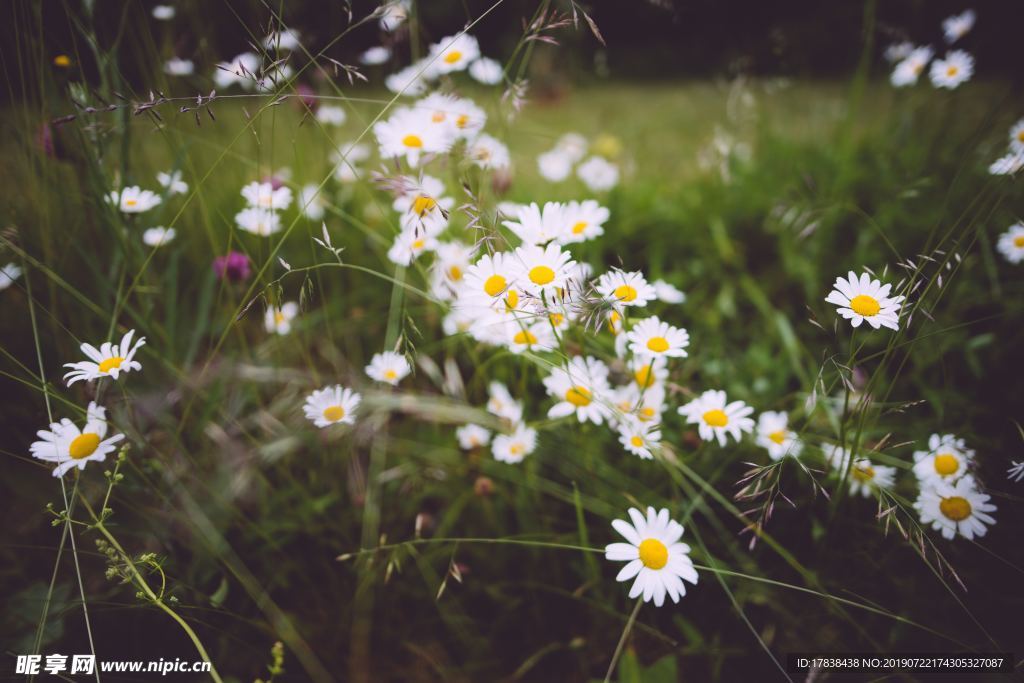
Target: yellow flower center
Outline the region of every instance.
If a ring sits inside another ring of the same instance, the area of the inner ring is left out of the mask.
[[[634,373],[634,377],[637,384],[642,388],[646,388],[650,386],[653,380],[653,374],[650,365],[644,365],[636,370]]]
[[[768,438],[775,443],[779,445],[783,444],[786,438],[786,430],[779,430],[768,434]]]
[[[422,250],[425,245],[425,240],[421,238],[416,240],[412,243],[412,247],[414,251]]]
[[[850,473],[857,481],[866,482],[873,480],[876,471],[870,466],[861,467],[855,466]]]
[[[449,65],[457,63],[462,57],[462,52],[457,50],[451,50],[445,55],[444,60]]]
[[[439,123],[444,121],[446,117],[445,113],[440,111],[436,111],[432,116],[432,122]]]
[[[1014,246],[1018,248],[1024,248],[1024,235],[1016,237],[1013,241]]]
[[[957,496],[946,498],[942,498],[939,505],[940,510],[944,516],[951,520],[958,522],[964,520],[970,516],[972,509],[970,504],[965,498]]]
[[[954,455],[946,453],[937,455],[934,460],[934,470],[941,476],[947,476],[956,473],[959,468],[959,463]]]
[[[563,314],[557,313],[550,313],[549,318],[552,325],[556,327],[560,326],[564,321],[565,318]]]
[[[646,567],[657,570],[662,569],[668,563],[668,550],[664,543],[656,539],[649,538],[642,541],[639,547],[639,558]]]
[[[634,447],[639,448],[643,447],[644,443],[642,438],[635,435],[631,437],[630,442]]]
[[[950,77],[954,77],[958,72],[958,68],[954,65],[950,65],[947,69],[947,76]]]
[[[119,368],[125,359],[122,357],[113,357],[102,361],[98,367],[99,371],[103,373],[108,373],[110,370]]]
[[[137,200],[133,199],[127,199],[124,203],[128,206],[134,206],[138,204]]]
[[[553,281],[555,277],[555,273],[553,269],[545,265],[533,267],[529,272],[528,276],[533,283],[539,285],[546,285]]]
[[[397,378],[397,372],[393,369],[387,369],[383,374],[386,380],[393,380]]]
[[[585,221],[581,221],[574,224],[571,229],[571,232],[576,235],[583,233],[589,224]]]
[[[456,126],[461,129],[465,128],[469,121],[469,117],[467,114],[463,114],[458,116],[456,122]]]
[[[330,422],[336,422],[340,420],[345,416],[345,409],[339,405],[334,405],[327,408],[323,411],[323,417]]]
[[[507,284],[506,280],[503,276],[495,274],[490,276],[484,283],[484,291],[490,296],[495,297],[505,290]]]
[[[669,342],[663,337],[657,336],[649,339],[646,345],[649,350],[658,353],[663,353],[669,349]]]
[[[93,454],[100,444],[100,436],[94,433],[84,433],[73,439],[69,446],[69,454],[72,459],[80,459],[85,458]]]
[[[510,312],[516,309],[519,300],[519,296],[516,290],[510,289],[505,300],[506,310]]]
[[[422,140],[418,135],[410,134],[405,136],[402,140],[403,145],[407,147],[416,148],[420,148],[424,145]]]
[[[583,407],[589,405],[591,402],[591,392],[586,388],[582,386],[574,386],[567,391],[565,395],[565,400],[578,407]]]
[[[867,295],[857,295],[850,301],[850,308],[856,313],[862,316],[869,317],[879,314],[880,309],[880,303],[875,299]]]
[[[629,285],[621,285],[614,290],[614,294],[619,301],[629,302],[634,301],[637,297],[637,292],[635,288]]]
[[[712,427],[725,427],[728,423],[728,417],[725,412],[719,409],[713,409],[703,413],[703,418],[706,424]]]
[[[456,281],[461,281],[463,274],[461,269],[458,265],[454,265],[449,268],[448,273],[449,279]]]
[[[655,409],[646,405],[645,407],[641,408],[638,414],[638,419],[642,422],[647,422],[651,420],[655,415]]]
[[[70,66],[71,62],[70,58],[66,54],[61,54],[56,56],[53,60],[54,65],[60,67],[65,68]]]
[[[515,455],[519,455],[523,453],[525,449],[522,443],[515,443],[510,446],[509,450],[510,454]]]
[[[437,203],[433,198],[424,195],[420,195],[413,201],[412,208],[413,212],[422,217],[436,208]]]
[[[276,325],[280,325],[285,322],[285,316],[282,312],[278,311],[274,313],[274,320]]]
[[[513,343],[530,346],[538,342],[538,338],[528,330],[520,330],[513,338]]]

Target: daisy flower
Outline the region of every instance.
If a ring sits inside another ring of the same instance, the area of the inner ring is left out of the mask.
[[[376,123],[373,129],[379,145],[381,157],[389,158],[405,157],[408,164],[414,167],[418,165],[423,154],[440,154],[448,151],[453,143],[453,137],[450,129],[433,124],[429,111],[401,107],[395,110],[389,119]]]
[[[399,213],[413,212],[421,216],[425,216],[433,209],[438,207],[447,211],[454,207],[454,198],[444,196],[446,191],[444,184],[441,180],[431,175],[422,174],[418,177],[408,176],[401,176],[396,179],[394,190],[396,194],[391,207]]]
[[[242,188],[241,193],[246,200],[249,206],[267,210],[286,210],[292,202],[292,190],[286,186],[282,186],[275,189],[273,184],[269,182],[261,182],[255,181]]]
[[[646,358],[671,357],[684,357],[688,355],[686,348],[689,343],[689,334],[684,328],[677,328],[661,320],[656,316],[651,316],[636,323],[626,336],[629,348],[635,355]]]
[[[551,182],[561,182],[567,179],[572,171],[573,161],[570,156],[558,149],[554,149],[539,155],[537,159],[537,165],[539,174],[545,179]]]
[[[849,481],[851,495],[859,494],[865,497],[871,496],[874,488],[881,488],[888,489],[892,487],[895,481],[896,468],[873,464],[867,459],[860,459],[853,463],[850,473]]]
[[[884,57],[888,62],[893,63],[901,61],[908,57],[911,53],[915,46],[911,41],[903,41],[902,42],[890,44],[886,49],[884,53]]]
[[[566,368],[556,367],[543,381],[549,395],[558,400],[548,412],[548,418],[559,418],[575,414],[579,422],[590,421],[600,426],[610,414],[610,409],[606,403],[609,390],[607,365],[590,356],[585,358],[577,356],[569,361]]]
[[[679,304],[685,302],[686,298],[686,294],[673,285],[661,279],[651,283],[655,290],[657,299],[665,303],[674,304]]]
[[[1024,168],[1024,148],[1013,149],[1008,153],[994,162],[989,167],[989,173],[993,175],[1014,175]]]
[[[577,176],[591,191],[598,192],[610,190],[618,184],[619,178],[619,171],[618,166],[600,157],[593,156],[581,164],[576,169]]]
[[[485,428],[474,424],[468,424],[460,427],[456,431],[456,435],[460,448],[464,450],[470,450],[489,444],[491,437],[491,432]]]
[[[563,215],[564,208],[562,204],[557,202],[546,202],[542,209],[537,203],[533,203],[519,207],[515,216],[516,220],[507,220],[502,223],[526,244],[543,245],[549,242],[559,240],[566,227]]]
[[[438,244],[435,253],[435,260],[432,266],[432,292],[441,299],[450,300],[456,295],[471,264],[471,260],[474,254],[474,247],[457,241]]]
[[[485,169],[507,169],[510,165],[510,156],[508,147],[496,138],[487,134],[481,134],[468,144],[466,155],[471,161],[478,166]]]
[[[162,172],[158,172],[156,177],[160,186],[167,189],[169,195],[184,194],[188,192],[189,186],[182,178],[182,172],[179,170],[168,173]]]
[[[425,112],[433,124],[448,128],[448,134],[460,139],[472,139],[482,130],[486,121],[486,112],[470,100],[440,93],[433,93],[415,104],[414,109]]]
[[[343,126],[347,119],[347,113],[343,107],[334,105],[320,105],[316,111],[316,120],[324,125]]]
[[[619,424],[619,441],[626,451],[643,459],[653,459],[653,452],[660,446],[660,432],[658,427],[649,427],[636,419],[624,419]]]
[[[260,56],[252,52],[244,52],[235,56],[232,60],[218,63],[213,76],[217,89],[223,89],[237,83],[248,89],[254,88],[256,75],[260,69],[261,61]]]
[[[511,320],[505,323],[507,334],[506,346],[514,353],[521,353],[525,351],[552,351],[559,345],[549,322],[543,319],[528,326],[518,321]]]
[[[445,37],[436,44],[431,46],[429,57],[438,74],[445,74],[464,70],[480,56],[479,44],[476,38],[468,34],[463,34]]]
[[[647,425],[655,425],[661,422],[665,406],[665,390],[663,386],[657,385],[642,389],[634,384],[630,384],[616,389],[613,393],[613,404],[620,414],[615,416],[616,421],[620,418],[627,420],[631,419]]]
[[[1008,479],[1017,482],[1024,480],[1024,462],[1011,461],[1011,466],[1007,471]]]
[[[605,547],[605,556],[608,561],[628,562],[616,577],[617,581],[624,582],[636,577],[629,594],[629,598],[636,598],[642,595],[645,602],[653,600],[656,606],[664,605],[666,593],[676,604],[686,591],[683,579],[696,586],[698,577],[689,555],[690,549],[688,545],[679,542],[684,530],[682,525],[670,519],[668,509],[657,511],[652,507],[648,507],[646,517],[636,507],[628,510],[632,523],[617,519],[612,522],[613,527],[627,542],[611,543]]]
[[[950,89],[954,89],[971,78],[974,70],[974,60],[971,55],[961,50],[948,52],[944,59],[937,59],[932,63],[929,74],[932,84],[936,87]]]
[[[141,337],[132,344],[132,340],[135,333],[134,329],[128,331],[117,344],[106,342],[102,344],[99,349],[87,343],[81,344],[80,349],[90,360],[63,364],[72,370],[63,376],[68,386],[82,380],[93,381],[102,377],[110,377],[116,381],[121,373],[141,370],[141,364],[133,359],[140,347],[145,344],[145,337]]]
[[[326,198],[320,191],[318,185],[311,183],[303,186],[298,193],[297,205],[303,215],[312,220],[319,220],[323,218],[327,202]]]
[[[410,373],[411,367],[405,356],[394,352],[375,353],[370,363],[365,369],[367,375],[373,380],[386,383],[395,386]]]
[[[173,228],[159,226],[147,229],[143,232],[142,239],[145,245],[152,247],[158,247],[163,246],[171,242],[176,237],[176,230]]]
[[[517,272],[515,279],[524,289],[538,296],[545,293],[555,296],[565,287],[575,264],[569,253],[564,251],[556,244],[549,244],[545,247],[533,245],[524,245],[516,248],[513,254],[513,260],[516,264]]]
[[[588,149],[588,143],[587,138],[580,134],[575,132],[567,132],[560,137],[556,143],[555,149],[566,156],[572,164],[579,162],[585,157]]]
[[[937,434],[932,434],[929,439],[927,451],[914,451],[913,458],[915,463],[913,470],[922,486],[927,486],[937,481],[953,482],[965,475],[975,456],[975,451],[966,447],[964,439],[958,438],[952,434],[941,435]]]
[[[522,420],[523,412],[523,408],[522,404],[514,399],[509,392],[506,386],[500,382],[492,381],[488,386],[489,398],[486,407],[487,411],[499,417],[507,420],[513,423],[517,423]]]
[[[891,84],[896,87],[903,87],[916,84],[925,67],[932,58],[934,53],[931,47],[924,46],[913,49],[908,56],[896,65],[890,77]]]
[[[1024,118],[1022,118],[1011,127],[1009,134],[1011,148],[1016,151],[1024,151]]]
[[[397,265],[406,266],[410,265],[413,260],[425,252],[434,250],[439,244],[435,238],[416,229],[404,229],[396,238],[387,255],[390,260]]]
[[[9,287],[21,276],[22,272],[21,268],[17,265],[13,263],[10,263],[0,269],[0,291],[1,291]]]
[[[297,303],[293,302],[287,302],[279,307],[269,307],[265,314],[265,327],[267,332],[282,335],[286,335],[290,333],[292,328],[292,323],[299,311],[299,307]]]
[[[946,42],[952,44],[961,38],[972,29],[976,19],[976,14],[972,9],[968,9],[960,14],[951,16],[942,21],[942,26]]]
[[[636,386],[642,389],[649,388],[665,381],[668,377],[667,360],[666,356],[648,357],[637,356],[629,362],[629,371]]]
[[[850,459],[850,454],[848,450],[838,445],[832,444],[825,444],[821,446],[825,457],[826,464],[834,470],[841,472],[845,471]]]
[[[996,510],[996,506],[989,503],[990,496],[981,492],[972,476],[965,476],[954,484],[939,482],[933,487],[923,487],[913,507],[919,512],[921,523],[941,532],[944,538],[952,540],[958,533],[969,540],[984,536],[987,530],[985,524],[992,525],[996,520],[988,514]]]
[[[391,49],[385,46],[374,46],[364,51],[359,58],[360,62],[365,65],[372,66],[380,65],[385,63],[391,58],[392,53]]]
[[[176,11],[174,7],[170,5],[155,5],[151,12],[153,18],[162,21],[168,21],[174,18],[176,14]]]
[[[612,272],[603,274],[599,279],[596,288],[602,296],[618,306],[645,306],[656,297],[656,292],[653,286],[648,284],[642,273],[638,271],[628,273],[620,270],[613,270]]]
[[[418,96],[424,93],[428,86],[427,79],[430,74],[425,62],[421,60],[389,75],[385,79],[385,86],[391,92],[408,96]]]
[[[716,438],[722,447],[726,446],[728,434],[739,441],[743,432],[751,432],[754,427],[754,421],[750,416],[754,410],[741,401],[727,403],[726,392],[717,390],[708,390],[685,405],[678,408],[677,412],[687,418],[687,423],[698,423],[698,431],[701,438],[707,442]]]
[[[518,424],[512,434],[500,434],[495,436],[492,441],[492,454],[497,461],[513,464],[517,464],[534,451],[536,447],[537,434],[535,430],[522,424]]]
[[[148,211],[161,203],[161,197],[149,190],[143,190],[137,186],[124,187],[120,192],[113,191],[108,194],[108,201],[118,207],[121,212],[130,214]]]
[[[335,385],[313,391],[306,399],[304,405],[304,411],[306,418],[313,422],[316,427],[325,428],[335,424],[353,424],[355,420],[355,414],[361,400],[360,394],[339,385]]]
[[[1011,264],[1018,264],[1024,261],[1024,223],[1017,223],[1010,226],[1006,232],[1001,235],[997,243],[997,249]]]
[[[765,411],[758,416],[756,444],[767,450],[771,459],[776,461],[787,455],[798,457],[802,449],[802,444],[795,433],[788,428],[788,416],[785,412]]]
[[[572,201],[564,205],[562,213],[562,219],[565,226],[559,237],[559,241],[564,244],[582,242],[601,236],[604,232],[603,225],[609,218],[610,214],[608,209],[600,205],[594,200],[586,200],[582,202]]]
[[[495,85],[500,83],[503,78],[503,69],[500,63],[493,59],[485,57],[481,57],[471,63],[468,69],[469,75],[475,80],[482,84],[489,85]]]
[[[281,228],[280,216],[272,210],[261,208],[249,207],[236,214],[235,219],[237,224],[242,230],[256,235],[265,237],[279,232]]]
[[[824,301],[837,305],[840,316],[850,320],[853,327],[858,327],[866,320],[875,330],[882,326],[898,331],[899,310],[904,296],[889,297],[891,285],[882,285],[880,281],[872,279],[869,274],[863,272],[858,280],[854,272],[850,271],[847,278],[837,277],[833,290]]]
[[[69,470],[75,467],[82,471],[89,461],[103,462],[108,454],[116,449],[116,444],[124,439],[124,434],[117,434],[105,439],[108,430],[105,409],[90,401],[87,411],[87,422],[81,430],[71,420],[64,418],[58,423],[51,423],[48,430],[41,430],[37,432],[39,440],[30,445],[31,455],[37,459],[56,463],[57,467],[53,471],[53,476],[61,477]]]

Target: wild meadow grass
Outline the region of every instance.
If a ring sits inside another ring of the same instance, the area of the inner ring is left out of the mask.
[[[141,39],[98,46],[95,82],[24,45],[4,52],[11,85],[1,112],[0,264],[16,263],[24,273],[0,295],[6,510],[2,638],[5,653],[95,652],[100,659],[195,658],[213,661],[216,680],[589,681],[786,680],[785,653],[801,651],[1019,652],[1024,557],[1017,528],[1022,490],[1005,473],[1020,458],[1024,274],[995,252],[996,237],[1021,216],[1021,182],[987,172],[1024,103],[1008,85],[981,77],[954,91],[897,90],[865,69],[851,82],[740,78],[675,83],[600,82],[532,96],[517,115],[504,88],[458,83],[456,90],[488,112],[487,131],[509,146],[510,179],[452,157],[429,162],[454,201],[449,227],[468,241],[509,239],[495,215],[498,204],[597,199],[611,211],[602,238],[572,246],[574,260],[665,280],[686,293],[683,304],[651,303],[647,310],[690,331],[689,357],[674,360],[664,387],[673,409],[714,388],[761,411],[786,411],[805,452],[773,462],[750,435],[723,448],[668,409],[654,459],[631,456],[608,427],[549,417],[543,379],[573,355],[606,358],[615,377],[630,375],[602,316],[566,332],[555,350],[516,353],[442,330],[448,306],[432,293],[428,260],[397,267],[386,254],[399,229],[386,181],[399,167],[375,153],[353,181],[337,182],[331,154],[357,138],[375,148],[372,125],[403,101],[381,86],[382,70],[364,85],[320,58],[266,95],[229,88],[205,103],[207,77],[175,82],[159,72],[164,46]],[[660,607],[629,598],[602,552],[619,539],[609,522],[646,507],[667,508],[683,527],[700,580],[679,602]],[[958,434],[978,453],[974,473],[999,509],[985,537],[948,540],[918,521],[913,455],[934,434]],[[37,431],[65,416],[81,424],[90,400],[105,406],[112,430],[126,435],[116,454],[57,480],[28,451]],[[897,331],[851,328],[825,300],[837,275],[866,269],[907,297]],[[459,449],[454,430],[470,422],[500,432],[510,427],[484,408],[490,382],[504,382],[539,435],[537,449],[517,465],[496,461],[488,448]],[[261,238],[238,229],[239,188],[272,175],[295,191],[314,183],[326,201],[322,219],[284,210],[281,233]],[[538,174],[536,158],[573,130],[622,170],[616,188],[596,193],[575,177],[556,184]],[[79,344],[118,340],[131,328],[146,337],[137,373],[65,386],[62,364],[82,360]],[[307,393],[337,383],[363,394],[355,424],[319,430],[302,416]],[[156,174],[180,170],[189,190],[142,214],[121,214],[105,198],[131,184],[159,191]],[[849,494],[850,468],[830,469],[823,454],[836,445],[895,472],[895,484],[865,497]],[[397,388],[370,381],[363,370],[374,354],[397,348],[414,367]],[[343,104],[349,116],[340,128],[321,124],[294,88],[318,70],[317,103]],[[300,304],[289,335],[267,333],[264,310],[287,300]],[[252,274],[238,281],[218,277],[211,263],[232,250],[248,255]],[[154,64],[145,83],[125,80],[121,57],[142,53]],[[142,230],[170,225],[178,236],[158,249],[142,244]],[[529,49],[558,50],[535,42],[518,44],[508,71],[527,73]],[[95,35],[76,9],[77,49],[86,52]],[[49,122],[50,154],[39,144],[40,126]]]

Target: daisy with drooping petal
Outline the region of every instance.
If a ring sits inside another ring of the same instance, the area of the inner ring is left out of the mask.
[[[82,380],[93,381],[102,377],[109,377],[116,381],[121,373],[141,370],[141,364],[133,359],[140,347],[145,344],[145,337],[141,337],[132,344],[132,340],[135,333],[135,329],[127,331],[119,343],[104,342],[99,349],[87,343],[81,344],[80,349],[90,360],[71,363],[67,363],[63,366],[72,370],[63,376],[68,386]]]
[[[109,192],[108,201],[117,207],[123,213],[133,214],[147,211],[162,203],[160,196],[149,190],[143,190],[137,186],[129,186],[124,188],[119,192],[115,191]]]
[[[558,292],[565,287],[575,264],[568,252],[562,250],[558,244],[551,243],[544,247],[528,244],[516,248],[512,256],[517,272],[515,279],[523,289],[537,296],[543,293],[556,297]]]
[[[888,489],[892,487],[895,481],[895,468],[887,466],[873,464],[867,459],[858,459],[853,465],[850,471],[849,483],[851,496],[859,494],[865,497],[870,496],[876,488]]]
[[[603,225],[609,218],[610,214],[609,210],[594,200],[586,200],[582,202],[572,201],[564,205],[562,213],[563,228],[558,239],[563,244],[582,242],[601,236],[604,232]]]
[[[479,45],[476,38],[468,34],[463,34],[442,38],[439,42],[431,46],[428,59],[432,60],[432,65],[438,74],[445,74],[463,70],[480,57]]]
[[[279,307],[268,307],[265,316],[265,327],[267,332],[282,335],[290,334],[292,327],[292,322],[298,314],[299,310],[298,304],[294,302],[287,302]]]
[[[159,226],[147,229],[143,232],[142,239],[144,244],[151,247],[158,247],[163,246],[171,242],[176,237],[176,230],[173,228]]]
[[[954,89],[971,78],[974,70],[974,60],[971,55],[961,50],[955,50],[948,53],[944,59],[937,59],[932,63],[929,74],[932,84],[936,87]]]
[[[787,455],[798,457],[802,449],[802,444],[795,433],[788,428],[788,415],[784,412],[766,411],[759,414],[757,429],[757,444],[767,450],[772,460],[778,460]]]
[[[965,440],[952,434],[932,434],[929,439],[927,451],[914,451],[913,458],[915,463],[913,470],[922,486],[928,486],[937,481],[953,482],[966,475],[975,455],[975,450],[966,447]]]
[[[522,403],[513,398],[505,385],[497,381],[492,381],[488,387],[489,399],[486,406],[487,411],[499,417],[514,423],[522,421],[523,411]]]
[[[899,312],[904,296],[889,297],[891,285],[882,285],[880,281],[872,278],[868,273],[862,273],[859,279],[851,270],[847,278],[837,277],[833,290],[824,301],[837,305],[840,316],[849,320],[854,328],[858,327],[866,320],[875,330],[882,326],[895,330],[899,328]]]
[[[276,189],[272,183],[255,181],[242,188],[241,193],[246,200],[249,206],[269,210],[286,210],[292,202],[292,190],[286,186],[281,186]]]
[[[306,399],[304,405],[304,411],[306,418],[313,422],[316,427],[325,428],[335,424],[354,424],[356,411],[361,401],[361,395],[338,384],[313,391]]]
[[[1010,226],[1007,231],[1000,236],[996,246],[998,250],[1011,264],[1018,264],[1024,261],[1024,223],[1017,223]]]
[[[595,192],[607,191],[615,187],[619,180],[619,167],[599,156],[593,156],[581,164],[576,169],[577,176],[589,189]]]
[[[470,450],[484,446],[490,442],[491,436],[491,432],[485,428],[475,424],[469,424],[459,427],[456,431],[456,435],[460,448],[464,450]]]
[[[685,405],[678,408],[677,412],[687,418],[687,423],[697,423],[700,437],[707,442],[716,439],[723,448],[727,442],[727,435],[731,435],[738,442],[741,438],[743,432],[750,433],[754,427],[754,420],[749,417],[753,412],[753,408],[740,401],[727,403],[726,392],[718,390],[708,390]]]
[[[484,85],[495,85],[501,82],[503,78],[503,69],[500,63],[495,60],[485,57],[480,57],[470,65],[468,71],[470,76],[475,80]]]
[[[376,381],[383,382],[395,386],[410,373],[411,367],[405,356],[391,351],[375,354],[370,363],[365,369],[368,376]]]
[[[502,142],[487,134],[481,134],[469,143],[466,152],[468,158],[479,167],[486,169],[507,169],[510,165],[510,156],[508,147]]]
[[[970,31],[974,24],[976,19],[976,14],[972,9],[968,9],[957,15],[953,15],[943,20],[942,26],[946,42],[951,44],[963,37],[966,33]]]
[[[895,66],[890,78],[892,85],[896,87],[903,87],[916,84],[925,67],[932,58],[934,53],[931,47],[923,46],[912,50],[909,55]]]
[[[513,464],[519,463],[536,449],[537,434],[535,430],[523,424],[518,424],[511,434],[500,434],[495,436],[492,441],[492,451],[494,458],[498,461]]]
[[[265,237],[279,232],[281,228],[281,219],[277,213],[269,209],[249,207],[236,214],[235,219],[237,224],[242,230],[256,235]]]
[[[22,272],[21,268],[17,265],[13,263],[10,263],[0,268],[0,291],[1,291],[9,287],[21,276]]]
[[[637,322],[627,334],[626,339],[629,344],[629,350],[638,356],[646,358],[669,357],[684,357],[688,355],[686,348],[689,343],[689,334],[684,328],[677,328],[661,320],[655,315]]]
[[[660,301],[671,304],[677,304],[685,302],[686,298],[686,294],[673,285],[663,280],[659,279],[652,283],[656,293],[656,296]]]
[[[184,194],[188,192],[189,185],[182,179],[182,172],[179,170],[168,173],[159,172],[156,177],[160,186],[167,189],[169,195]]]
[[[618,429],[620,442],[626,451],[643,459],[653,459],[653,451],[658,449],[660,442],[660,429],[656,426],[649,426],[636,419],[625,419],[620,421]]]
[[[548,412],[548,418],[558,418],[575,414],[579,422],[590,421],[600,426],[610,415],[611,411],[607,403],[610,388],[607,381],[608,369],[604,363],[592,357],[577,357],[571,359],[565,368],[557,367],[542,381],[548,392],[557,401]]]
[[[379,145],[381,156],[385,158],[405,157],[408,164],[414,167],[418,166],[422,155],[445,153],[451,148],[454,139],[450,128],[433,124],[429,112],[400,106],[387,120],[376,123],[373,129]]]
[[[116,444],[124,439],[124,434],[117,434],[105,439],[108,430],[105,409],[91,401],[87,410],[87,422],[81,430],[69,418],[64,418],[58,423],[52,423],[49,430],[40,430],[37,434],[40,440],[30,445],[31,457],[58,464],[53,471],[53,476],[62,477],[68,470],[76,467],[83,471],[87,462],[93,461],[100,462],[104,461],[107,455],[116,449]]]
[[[656,292],[653,286],[648,284],[642,273],[638,271],[628,273],[620,270],[614,270],[603,275],[599,278],[596,288],[599,294],[617,306],[645,306],[656,297]]]
[[[679,542],[684,530],[681,524],[671,520],[667,508],[657,511],[652,507],[648,507],[646,517],[637,509],[631,507],[628,512],[633,524],[619,519],[612,521],[613,528],[626,539],[627,543],[613,543],[606,546],[605,556],[608,561],[628,562],[615,578],[622,583],[636,577],[629,594],[629,598],[636,598],[642,595],[645,602],[653,600],[656,606],[664,605],[666,594],[677,604],[686,591],[683,579],[695,585],[699,579],[689,556],[689,545]]]
[[[960,479],[954,484],[939,481],[932,487],[923,487],[913,507],[919,512],[921,523],[940,531],[944,538],[951,540],[958,534],[970,540],[976,537],[983,537],[987,531],[986,524],[991,525],[995,523],[995,519],[987,513],[995,511],[997,507],[987,502],[991,497],[979,490],[973,477],[969,475]]]

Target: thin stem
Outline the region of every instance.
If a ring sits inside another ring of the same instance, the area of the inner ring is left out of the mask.
[[[626,641],[631,631],[644,600],[640,596],[637,600],[634,608],[625,626],[612,657],[606,675],[604,679],[604,683],[609,683],[609,682],[617,664]]]

